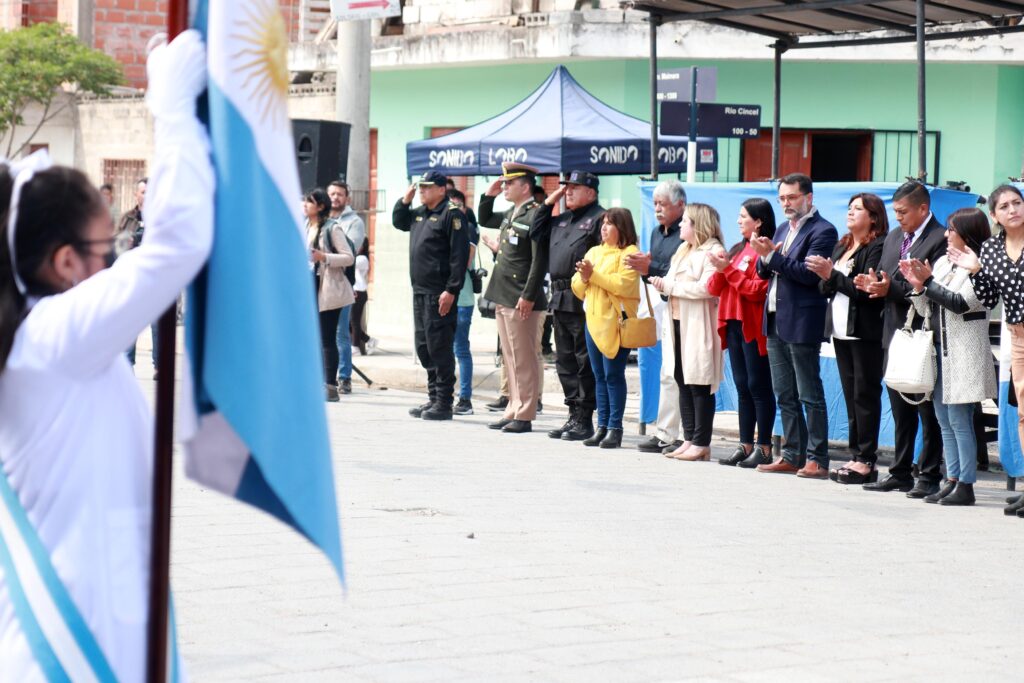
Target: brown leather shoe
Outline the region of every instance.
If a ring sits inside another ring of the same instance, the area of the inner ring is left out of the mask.
[[[785,460],[784,458],[780,458],[773,463],[766,465],[759,465],[756,469],[760,472],[770,473],[791,474],[798,472],[799,468]]]
[[[820,479],[828,479],[828,470],[822,467],[812,460],[808,460],[803,468],[797,472],[797,477],[803,478]]]

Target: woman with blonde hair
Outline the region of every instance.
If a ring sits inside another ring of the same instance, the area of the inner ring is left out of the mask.
[[[598,429],[592,437],[583,441],[584,445],[605,448],[621,447],[626,391],[625,368],[630,349],[622,346],[619,334],[622,314],[636,318],[639,300],[639,273],[626,265],[626,256],[638,252],[636,231],[631,212],[626,209],[614,208],[607,211],[602,218],[601,233],[602,243],[588,250],[583,259],[576,264],[576,273],[571,280],[572,292],[583,301],[586,318],[585,336],[591,366],[595,376]]]
[[[687,206],[681,222],[680,237],[683,243],[672,258],[670,268],[664,278],[651,278],[651,284],[668,297],[671,316],[665,322],[672,325],[675,365],[674,373],[679,389],[680,412],[684,435],[683,444],[666,457],[689,461],[705,461],[710,459],[711,434],[715,410],[715,395],[723,374],[723,353],[718,327],[718,298],[709,293],[707,283],[716,271],[709,254],[725,254],[719,215],[712,206],[692,202]]]

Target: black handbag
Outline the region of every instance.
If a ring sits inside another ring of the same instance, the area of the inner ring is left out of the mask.
[[[488,319],[496,319],[496,303],[483,296],[479,296],[477,300],[477,307],[481,317]]]

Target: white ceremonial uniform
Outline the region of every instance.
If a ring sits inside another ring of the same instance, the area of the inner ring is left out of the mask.
[[[192,116],[166,123],[157,118],[155,159],[146,197],[146,235],[140,247],[121,256],[112,266],[67,291],[35,302],[16,334],[7,365],[0,375],[0,462],[60,578],[121,683],[144,680],[150,543],[153,442],[153,418],[124,353],[134,339],[171,304],[204,264],[212,245],[214,177],[206,133]],[[15,615],[5,583],[0,574],[0,681],[44,681]]]

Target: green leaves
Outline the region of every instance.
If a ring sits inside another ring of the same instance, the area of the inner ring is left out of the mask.
[[[43,118],[33,135],[45,121],[60,112],[52,110],[54,99],[64,87],[75,93],[107,94],[109,87],[123,83],[123,74],[119,62],[101,52],[88,47],[68,32],[62,24],[42,23],[10,31],[0,31],[0,139],[8,135],[16,127],[24,124],[24,111],[34,102],[42,106]],[[12,150],[8,140],[8,156]]]

